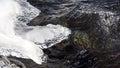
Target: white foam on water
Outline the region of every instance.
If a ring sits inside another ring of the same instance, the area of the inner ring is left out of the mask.
[[[0,55],[10,56],[8,55],[10,55],[23,58],[29,58],[36,62],[36,63],[41,64],[43,62],[42,59],[44,53],[43,52],[41,48],[46,48],[51,46],[62,41],[62,40],[67,39],[69,34],[70,34],[70,30],[67,28],[63,27],[59,25],[55,25],[49,24],[46,26],[27,26],[26,23],[27,23],[32,19],[36,17],[40,12],[39,10],[34,7],[24,0],[0,0]],[[50,43],[51,44],[46,44],[46,43]]]

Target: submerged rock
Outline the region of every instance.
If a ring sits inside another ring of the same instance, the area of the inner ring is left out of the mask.
[[[47,59],[47,63],[46,63],[48,67],[49,68],[85,68],[83,67],[89,68],[87,67],[92,67],[95,62],[96,64],[96,60],[97,60],[94,55],[95,54],[91,52],[93,51],[86,50],[82,50],[78,48],[76,48],[78,47],[69,43],[71,42],[67,41],[63,41],[65,42],[61,42],[61,43],[54,46],[48,49],[45,49],[44,52],[48,55]]]

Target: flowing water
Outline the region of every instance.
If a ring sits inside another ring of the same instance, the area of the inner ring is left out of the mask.
[[[119,63],[120,41],[120,1],[118,0],[6,0],[0,0],[0,51],[0,55],[8,56],[10,55],[22,58],[31,59],[35,62],[39,64],[40,64],[45,61],[43,61],[43,51],[48,55],[47,59],[47,63],[48,68],[117,68],[113,66],[115,66],[119,65],[120,61]],[[95,64],[94,62],[97,57],[99,59],[98,60]],[[69,34],[71,34],[69,40],[68,38],[67,40]],[[95,59],[93,55],[97,55]],[[35,7],[31,6],[34,5]],[[30,26],[27,25],[32,25]]]

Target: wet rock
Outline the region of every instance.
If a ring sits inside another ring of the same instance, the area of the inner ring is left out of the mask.
[[[79,48],[79,49],[83,50],[81,49],[93,48],[91,46],[91,42],[90,41],[87,33],[78,31],[74,31],[73,33],[72,40],[75,46],[76,44]]]
[[[66,40],[62,41],[62,42],[57,44],[52,47],[47,49],[43,49],[43,50],[48,56],[50,58],[62,59],[68,55],[76,52],[75,47],[74,49],[74,45],[70,44],[71,42],[69,40]]]
[[[86,67],[87,68],[92,67],[96,60],[94,55],[92,54],[95,54],[91,52],[93,51],[83,50],[82,50],[78,48],[74,45],[71,45],[71,44],[64,41],[65,42],[61,42],[61,43],[54,46],[50,48],[43,50],[48,56],[47,61],[47,63],[46,63],[48,67],[52,68],[56,67],[54,68],[82,68]]]
[[[79,51],[77,54],[70,56],[69,56],[65,59],[67,59],[66,63],[68,68],[88,68],[93,67],[94,68],[94,66],[92,65],[94,65],[96,60],[98,60],[94,57],[96,56],[91,55],[93,54],[89,52],[91,51],[85,50],[81,50],[83,51]]]
[[[64,65],[65,57],[71,54],[77,53],[76,52],[76,50],[74,46],[70,44],[70,41],[69,40],[66,40],[62,41],[62,42],[55,45],[49,48],[45,49],[43,49],[44,53],[47,54],[48,58],[47,56],[47,63],[46,63],[48,67],[49,68],[68,68]]]

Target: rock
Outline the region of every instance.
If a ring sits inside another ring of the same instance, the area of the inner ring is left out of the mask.
[[[78,31],[74,31],[73,34],[72,38],[73,36],[72,40],[75,46],[76,44],[79,48],[79,49],[83,50],[81,49],[93,48],[91,46],[91,42],[90,41],[87,33],[82,32]]]
[[[92,54],[95,54],[91,52],[93,51],[86,50],[82,50],[78,48],[74,45],[75,44],[71,45],[72,42],[65,40],[64,41],[58,44],[57,44],[54,46],[50,48],[42,50],[48,55],[47,59],[47,63],[46,63],[48,67],[52,68],[56,67],[54,68],[82,68],[87,67],[85,68],[92,67],[96,60],[94,55]]]
[[[91,51],[83,50],[79,52],[78,53],[71,56],[69,56],[65,59],[67,59],[66,63],[68,68],[84,68],[95,67],[92,65],[94,65],[96,60],[98,60],[94,57],[96,56],[91,55],[93,54],[89,52]]]
[[[62,41],[62,42],[55,45],[49,48],[45,49],[43,49],[44,53],[47,54],[48,58],[47,56],[47,63],[46,63],[48,67],[52,68],[56,67],[54,68],[67,68],[64,64],[65,58],[66,56],[76,53],[76,51],[73,45],[71,45],[69,40],[66,40]]]
[[[71,54],[76,52],[76,51],[73,45],[69,43],[71,42],[69,40],[65,40],[63,41],[62,42],[57,44],[52,47],[47,49],[43,49],[43,50],[48,56],[50,58],[62,59],[65,58],[66,55]]]

